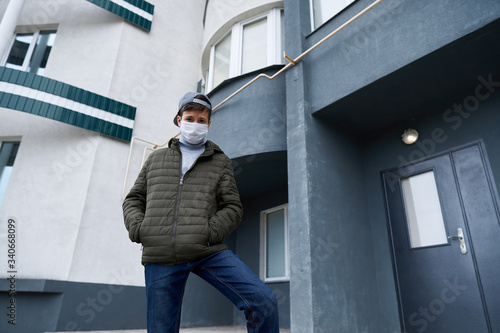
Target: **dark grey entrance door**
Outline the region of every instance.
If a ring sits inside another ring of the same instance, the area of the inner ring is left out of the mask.
[[[485,156],[482,144],[477,143],[414,164],[383,172],[383,176],[392,242],[393,258],[400,308],[400,316],[403,328],[407,332],[435,332],[439,333],[454,332],[500,332],[500,233],[498,201]]]

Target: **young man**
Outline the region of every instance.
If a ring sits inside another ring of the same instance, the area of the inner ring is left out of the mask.
[[[142,263],[145,267],[145,274],[147,301],[147,321],[148,333],[179,333],[182,299],[186,281],[190,272],[196,274],[214,286],[235,304],[238,309],[244,310],[248,332],[275,333],[279,331],[277,300],[273,292],[222,242],[240,223],[243,211],[233,173],[231,161],[216,144],[205,139],[211,123],[211,103],[206,95],[188,92],[180,101],[174,123],[180,127],[181,139],[171,139],[168,148],[158,150],[152,153],[144,164],[135,183],[123,203],[124,221],[131,240],[143,245]]]

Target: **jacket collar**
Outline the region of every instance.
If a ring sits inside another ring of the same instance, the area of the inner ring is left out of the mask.
[[[202,154],[201,156],[207,156],[211,155],[215,153],[223,153],[223,152],[220,147],[213,142],[209,140],[208,139],[205,145],[206,146],[205,150]],[[168,144],[169,148],[175,149],[176,150],[180,152],[179,142],[179,138],[173,138],[171,139],[170,139]]]

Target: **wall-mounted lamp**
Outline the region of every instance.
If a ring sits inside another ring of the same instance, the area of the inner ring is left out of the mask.
[[[416,142],[418,138],[418,132],[414,129],[406,129],[402,135],[402,139],[404,143],[408,144],[412,144]]]

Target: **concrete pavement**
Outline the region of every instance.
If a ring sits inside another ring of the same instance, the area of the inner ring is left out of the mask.
[[[179,333],[247,333],[246,327],[240,326],[225,326],[223,327],[219,326],[217,327],[209,327],[187,328],[181,328]],[[88,331],[84,333],[147,333],[146,330],[114,330],[110,331]],[[280,329],[280,333],[290,333],[290,329]],[[70,333],[70,332],[57,332],[60,333]],[[75,333],[76,332],[71,332],[71,333]]]

